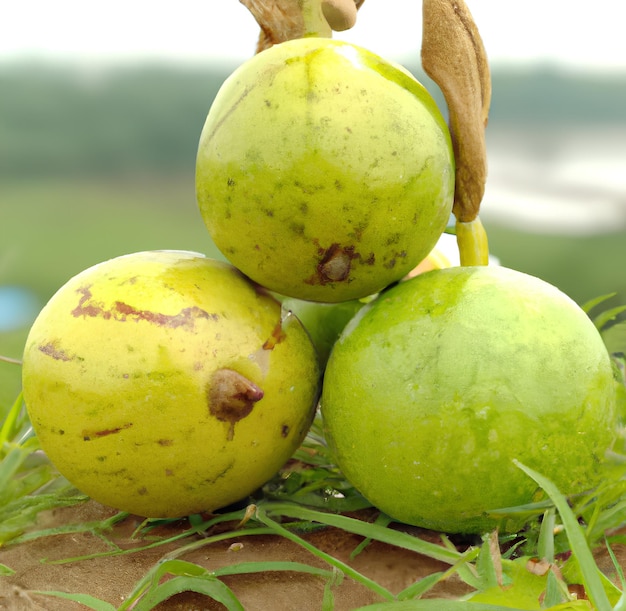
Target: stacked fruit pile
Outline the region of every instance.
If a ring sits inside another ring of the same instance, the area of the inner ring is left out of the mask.
[[[209,234],[230,263],[217,262],[195,253],[164,251],[129,254],[85,270],[62,287],[40,313],[27,339],[23,369],[25,402],[41,444],[62,473],[81,490],[105,504],[146,516],[170,517],[215,510],[249,495],[280,469],[304,439],[319,403],[339,468],[361,493],[396,520],[448,531],[481,532],[502,523],[497,510],[537,500],[536,487],[512,461],[518,460],[550,477],[566,494],[588,490],[603,478],[603,458],[618,436],[615,385],[609,356],[595,327],[575,303],[545,282],[505,268],[486,266],[484,241],[459,201],[460,184],[467,184],[465,154],[451,111],[454,139],[430,94],[407,70],[354,45],[318,36],[285,41],[257,54],[229,77],[214,100],[201,135],[197,160],[197,198]],[[462,265],[406,277],[433,251],[453,212],[457,216]]]

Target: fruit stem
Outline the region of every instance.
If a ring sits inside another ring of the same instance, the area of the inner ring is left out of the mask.
[[[299,0],[301,13],[304,23],[304,30],[303,37],[324,37],[328,38],[332,37],[332,30],[324,14],[322,6],[322,0]]]
[[[461,266],[488,265],[489,259],[489,251],[487,235],[478,215],[471,222],[464,222],[456,219],[456,234],[460,257],[460,262]]]
[[[256,47],[256,54],[274,45],[290,40],[306,37],[320,37],[331,38],[333,30],[342,31],[351,28],[356,21],[356,11],[364,0],[239,0],[243,5],[247,7],[259,25],[261,30]]]

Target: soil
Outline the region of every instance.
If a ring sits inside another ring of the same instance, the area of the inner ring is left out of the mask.
[[[0,562],[16,571],[13,575],[0,577],[0,610],[5,611],[78,611],[87,608],[81,604],[35,594],[35,590],[52,590],[88,594],[118,606],[132,590],[136,582],[156,563],[168,553],[181,546],[181,542],[135,553],[56,564],[41,562],[65,559],[110,549],[106,542],[95,534],[82,533],[48,536],[0,550]],[[349,556],[363,538],[329,527],[304,537],[318,548],[345,562],[396,594],[418,579],[448,566],[415,553],[374,541],[351,561]],[[256,574],[223,577],[223,581],[232,589],[247,611],[318,611],[322,608],[325,580],[320,577],[293,572],[268,572]],[[328,565],[298,545],[282,537],[255,535],[208,545],[187,554],[181,558],[212,569],[244,561],[277,560],[301,562],[328,569]],[[97,521],[113,516],[117,512],[92,501],[82,505],[42,513],[36,528],[47,528],[57,525]],[[336,611],[349,611],[368,604],[383,601],[373,591],[345,577],[333,590]],[[224,606],[201,595],[184,592],[155,607],[159,611],[220,611]],[[141,522],[141,518],[130,517],[115,526],[107,536],[122,548],[145,545],[146,541],[131,539],[131,535]],[[431,598],[457,598],[470,590],[456,577],[452,577],[428,594]],[[171,524],[157,534],[168,537],[189,528],[189,523]],[[419,536],[437,542],[438,534],[419,531]],[[234,542],[242,545],[236,552],[231,546]],[[420,530],[407,527],[410,533]]]
[[[136,553],[54,564],[42,560],[55,561],[110,549],[106,542],[95,534],[83,533],[48,536],[0,550],[0,562],[15,571],[13,575],[0,577],[0,611],[77,611],[87,609],[81,604],[36,594],[35,590],[52,590],[88,594],[118,606],[131,591],[136,583],[154,564],[180,546],[181,542]],[[363,538],[329,527],[304,537],[318,548],[345,562],[396,594],[420,578],[449,567],[441,563],[412,552],[377,542],[372,543],[353,559],[349,556]],[[223,581],[232,589],[247,611],[318,611],[322,608],[325,580],[319,577],[293,572],[268,572],[264,573],[222,577]],[[321,560],[293,542],[278,536],[255,535],[204,546],[181,557],[211,570],[244,561],[287,560],[328,568]],[[47,528],[57,525],[97,521],[113,516],[117,512],[92,501],[81,505],[42,513],[36,527]],[[333,588],[335,611],[350,611],[362,606],[383,601],[373,591],[348,578]],[[156,611],[215,611],[225,609],[223,605],[199,594],[182,593],[155,607]],[[124,549],[144,545],[148,541],[130,537],[141,522],[141,518],[131,516],[114,527],[106,536]],[[453,576],[440,584],[423,598],[458,598],[471,590],[458,577]],[[189,523],[170,524],[154,534],[166,537],[188,529]],[[439,534],[410,527],[402,529],[434,542],[439,541]],[[616,577],[607,554],[598,553],[598,563],[607,574]],[[626,567],[626,548],[618,547],[615,551],[621,565]]]

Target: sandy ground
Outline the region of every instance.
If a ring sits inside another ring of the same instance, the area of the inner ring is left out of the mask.
[[[145,572],[180,543],[131,554],[85,560],[64,564],[42,563],[42,559],[54,560],[74,557],[109,548],[100,537],[87,533],[50,536],[1,550],[0,562],[15,570],[15,574],[0,578],[0,609],[14,611],[26,610],[65,611],[84,610],[84,605],[34,594],[33,590],[60,590],[68,592],[89,594],[118,606]],[[314,545],[342,560],[395,593],[399,592],[420,578],[448,566],[408,551],[374,542],[352,561],[349,556],[363,538],[332,528],[327,528],[305,537]],[[233,590],[247,611],[287,610],[300,611],[319,611],[322,607],[325,579],[294,572],[269,573],[224,577],[223,581]],[[259,560],[290,560],[328,568],[323,562],[298,545],[278,536],[252,536],[239,539],[242,546],[239,551],[233,551],[230,545],[238,540],[229,540],[203,547],[181,557],[211,569],[240,562]],[[62,509],[41,516],[39,527],[99,520],[114,515],[114,511],[91,501],[81,506]],[[347,611],[382,600],[367,587],[345,578],[341,584],[333,588],[336,611]],[[158,610],[203,611],[225,609],[222,605],[197,594],[181,594],[159,605]],[[141,519],[130,518],[115,527],[110,536],[120,547],[127,548],[143,543],[129,538]],[[428,596],[456,598],[470,590],[457,578],[451,578],[432,591]],[[166,533],[163,529],[159,534],[169,536],[187,528],[189,524],[169,525]],[[436,541],[437,534],[420,531],[420,536]]]
[[[87,608],[79,603],[37,595],[35,590],[58,590],[67,592],[89,594],[117,606],[129,595],[137,581],[162,558],[191,539],[135,553],[56,564],[50,562],[110,549],[104,539],[89,533],[48,536],[0,550],[0,562],[15,571],[14,575],[0,577],[0,611],[81,611]],[[304,537],[318,548],[345,562],[396,594],[424,576],[446,569],[446,565],[412,552],[374,541],[351,561],[350,554],[361,543],[362,537],[329,527]],[[295,572],[267,572],[263,573],[222,577],[223,581],[232,589],[247,611],[319,611],[322,607],[325,583],[323,578]],[[245,561],[275,560],[300,562],[328,569],[328,565],[298,545],[282,537],[254,535],[207,545],[179,557],[212,570]],[[102,520],[112,516],[117,512],[90,500],[85,504],[42,513],[35,528]],[[335,611],[351,611],[365,605],[383,601],[373,591],[346,577],[340,584],[333,587]],[[211,611],[225,609],[223,605],[198,594],[184,592],[155,607],[158,611]],[[118,524],[106,536],[123,549],[145,545],[148,541],[130,537],[142,520],[132,516]],[[458,599],[471,590],[454,575],[423,597]],[[607,552],[598,551],[596,555],[599,567],[618,584],[618,578]],[[150,535],[166,538],[190,528],[186,520],[178,524],[171,523]],[[437,533],[409,527],[402,529],[434,543],[440,540]],[[626,546],[615,546],[614,551],[621,566],[626,568]],[[366,520],[374,518],[365,511],[359,515]],[[231,547],[233,543],[242,544],[237,552]]]

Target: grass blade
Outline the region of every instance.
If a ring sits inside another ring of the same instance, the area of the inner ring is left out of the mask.
[[[361,552],[371,544],[372,540],[371,538],[366,538],[350,553],[350,559],[352,560],[358,556]],[[377,517],[374,523],[379,526],[386,527],[392,522],[392,518],[381,512]]]
[[[478,572],[473,564],[468,564],[468,561],[458,561],[453,565],[461,580],[475,590],[479,590],[481,586],[480,578]],[[442,534],[441,539],[444,546],[449,550],[454,552],[458,550],[447,535]],[[473,554],[468,560],[473,560],[480,554],[480,547],[475,547],[473,550]],[[468,554],[469,550],[462,555]]]
[[[543,605],[548,608],[568,601],[568,596],[564,593],[562,585],[552,569],[548,573],[546,583],[546,588],[544,596]]]
[[[555,512],[553,507],[545,512],[541,525],[538,542],[538,556],[540,560],[546,560],[550,563],[554,563],[555,555],[554,530],[555,526]]]
[[[514,607],[477,603],[473,603],[469,601],[459,601],[439,599],[429,599],[431,600],[403,601],[388,603],[378,603],[353,610],[356,611],[511,611],[516,609]]]
[[[95,611],[116,611],[116,608],[110,603],[86,594],[76,594],[54,591],[34,591],[31,593],[45,596],[49,596],[72,601],[77,602]]]
[[[626,579],[623,570],[605,536],[605,544],[608,552],[620,581],[622,593],[619,599],[613,608],[613,611],[626,611]]]
[[[342,572],[334,568],[328,580],[326,581],[323,594],[322,607],[322,611],[334,611],[334,600],[333,587],[340,585],[344,576]]]
[[[9,567],[1,563],[0,564],[0,576],[8,576],[12,575],[16,572],[15,571]]]
[[[257,519],[272,529],[278,534],[296,543],[317,557],[343,572],[347,576],[364,585],[385,599],[389,600],[393,600],[394,596],[391,592],[379,584],[354,569],[340,560],[322,551],[271,519],[264,508],[260,506],[257,509]]]
[[[21,425],[22,424],[17,421],[21,413],[23,397],[22,398],[22,393],[20,393],[4,419],[4,420],[0,429],[0,460],[3,456],[3,449],[5,444],[14,439],[15,436]]]
[[[614,291],[613,293],[605,294],[592,299],[582,304],[581,308],[588,314],[597,306],[601,303],[613,298],[618,294]]]
[[[306,564],[292,561],[250,561],[223,567],[212,571],[212,574],[218,577],[229,575],[227,576],[274,571],[289,571],[305,573],[322,577],[328,579],[334,576],[335,572],[327,569],[323,569]]]
[[[584,533],[566,499],[552,482],[542,475],[514,459],[515,464],[540,486],[548,495],[554,503],[561,517],[572,552],[576,556],[581,570],[583,582],[588,596],[597,611],[611,611],[612,607],[609,601],[601,580],[600,572],[595,562]]]
[[[148,591],[143,599],[133,607],[133,611],[151,611],[159,604],[180,593],[187,592],[192,592],[204,595],[224,605],[230,611],[245,611],[243,606],[229,587],[221,581],[207,573],[206,575],[196,576],[178,575]]]
[[[416,599],[429,591],[438,583],[444,581],[454,574],[457,573],[470,562],[477,558],[481,548],[470,548],[463,553],[461,558],[444,572],[439,572],[433,573],[412,584],[397,594],[396,598],[399,600],[405,600]]]
[[[499,549],[497,545],[497,533],[492,533],[483,537],[483,542],[477,559],[476,566],[481,585],[480,589],[487,589],[497,587],[502,585],[502,563]]]
[[[594,318],[594,323],[599,330],[602,330],[606,324],[615,319],[622,313],[626,311],[626,305],[622,305],[610,309],[602,313]]]
[[[398,600],[412,600],[417,599],[437,585],[440,581],[444,580],[448,572],[436,572],[428,575],[417,581],[410,586],[401,591],[397,596]]]
[[[331,514],[309,509],[298,505],[285,503],[275,503],[271,502],[259,506],[269,515],[280,515],[314,522],[318,522],[356,534],[415,552],[433,559],[452,564],[461,558],[461,553],[389,528],[341,515]]]

